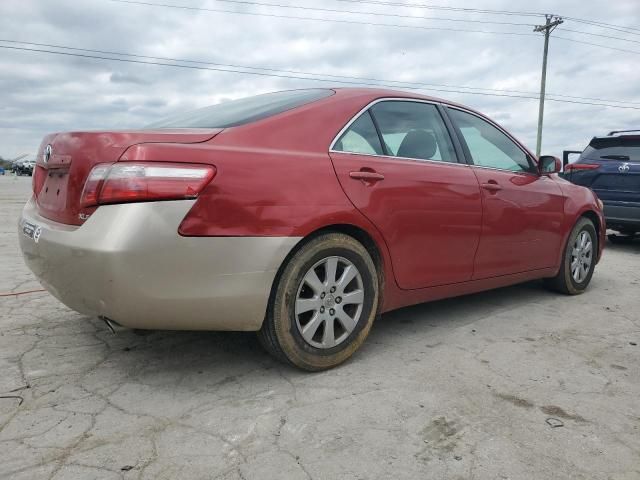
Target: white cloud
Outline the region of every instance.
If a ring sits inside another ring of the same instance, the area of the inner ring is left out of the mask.
[[[239,65],[414,82],[532,91],[538,90],[542,47],[542,36],[506,36],[357,25],[162,8],[117,3],[106,0],[25,1],[0,3],[0,26],[2,38],[145,55]],[[9,157],[35,150],[46,132],[73,129],[126,128],[142,125],[161,115],[252,94],[282,89],[319,85],[311,81],[103,61],[0,49],[0,155]],[[548,75],[548,93],[640,102],[640,56],[552,39]],[[618,128],[640,128],[640,111],[548,102],[546,108],[543,152],[559,155],[563,149],[581,149],[592,136]],[[481,8],[547,11],[616,24],[636,26],[640,21],[640,4],[635,0],[612,2],[553,1],[523,2],[485,0]],[[534,100],[424,91],[474,107],[496,119],[534,150],[538,103]],[[221,9],[376,22],[530,32],[530,27],[436,22],[249,6],[240,6],[209,0],[190,2],[174,0],[184,5]],[[525,22],[542,21],[531,18],[410,9],[331,1],[315,2],[307,1],[295,5],[427,16]],[[563,36],[640,52],[640,44],[563,32]],[[565,27],[640,41],[640,37],[567,21]],[[467,6],[442,0],[439,5]]]

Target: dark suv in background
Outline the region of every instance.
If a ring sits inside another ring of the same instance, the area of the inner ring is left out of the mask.
[[[614,131],[603,137],[594,137],[583,152],[564,151],[564,177],[573,183],[591,188],[604,203],[604,212],[608,228],[619,232],[624,235],[633,236],[640,231],[640,130],[627,130],[623,131]],[[568,156],[573,153],[580,153],[579,159],[573,163],[568,163]]]
[[[28,161],[20,161],[14,164],[13,169],[17,176],[32,176],[34,169],[35,165],[35,161],[31,161],[27,160]]]

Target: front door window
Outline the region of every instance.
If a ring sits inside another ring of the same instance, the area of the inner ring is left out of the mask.
[[[472,114],[455,109],[449,109],[449,114],[457,126],[465,141],[474,164],[480,166],[516,172],[530,172],[534,171],[526,153],[520,148],[506,135],[488,122]]]

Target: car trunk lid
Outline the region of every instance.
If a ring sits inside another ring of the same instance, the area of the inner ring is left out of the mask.
[[[39,150],[33,180],[34,195],[39,214],[46,218],[63,224],[81,225],[91,212],[81,208],[80,201],[83,188],[90,171],[96,164],[117,162],[129,146],[144,143],[171,143],[185,144],[205,142],[220,133],[223,129],[162,129],[153,130],[98,132],[72,132],[52,134],[44,138]]]

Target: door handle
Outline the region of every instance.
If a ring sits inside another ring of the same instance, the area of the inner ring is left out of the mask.
[[[374,171],[364,171],[353,171],[349,173],[350,178],[358,180],[362,180],[366,182],[374,182],[384,180],[384,175]]]
[[[494,181],[490,181],[487,183],[482,183],[481,186],[484,189],[490,192],[494,193],[498,191],[502,190],[502,187]]]

